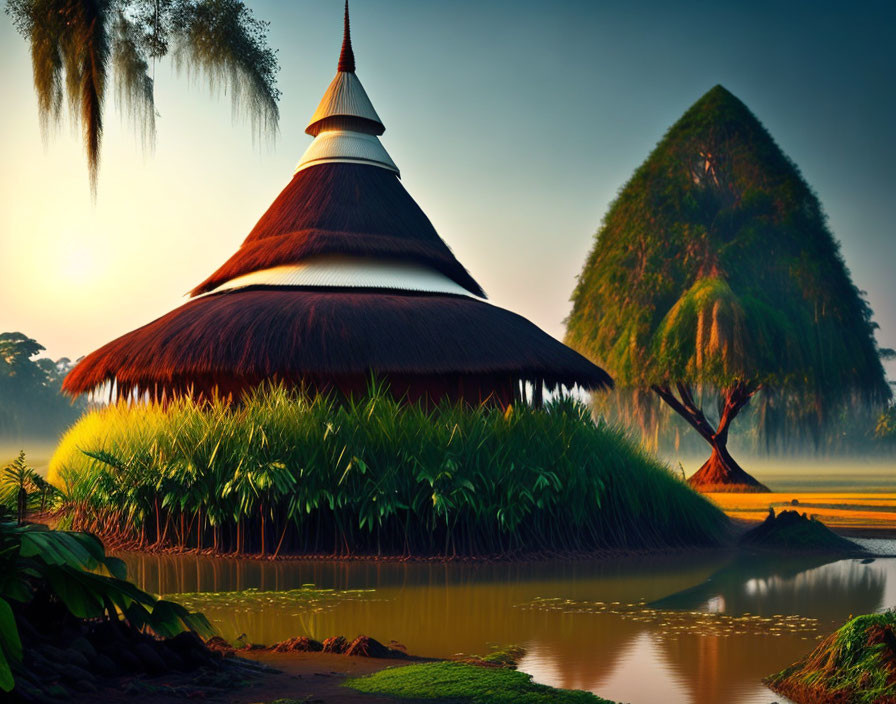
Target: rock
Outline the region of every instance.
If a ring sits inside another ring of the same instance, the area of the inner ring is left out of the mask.
[[[134,653],[137,657],[147,672],[154,675],[164,673],[168,669],[164,661],[152,646],[145,642],[137,644],[134,648]]]
[[[36,701],[44,696],[44,692],[38,687],[29,682],[24,681],[20,674],[16,676],[14,694],[9,696],[13,696],[17,695],[26,701]]]
[[[110,621],[103,621],[94,625],[91,636],[92,643],[100,650],[121,647],[129,644],[129,641],[124,637],[121,627]]]
[[[67,689],[63,686],[59,684],[52,684],[44,690],[49,696],[60,699],[69,699],[69,693]]]
[[[164,642],[169,649],[183,661],[185,667],[190,668],[204,665],[210,662],[213,653],[207,648],[205,644],[194,632],[183,632],[172,638],[166,639]]]
[[[72,684],[72,688],[80,692],[95,692],[97,688],[91,681],[87,680],[80,680]]]
[[[94,672],[106,677],[111,677],[118,674],[119,670],[114,661],[106,655],[98,653],[94,658],[91,664]]]
[[[35,648],[35,652],[39,653],[49,660],[55,663],[64,664],[68,662],[64,652],[60,649],[48,644],[46,644]]]
[[[231,652],[234,650],[233,646],[220,636],[214,636],[205,642],[205,646],[212,651],[221,652]]]
[[[50,680],[57,676],[56,663],[47,659],[36,649],[26,649],[24,652],[25,661],[31,671],[40,673],[43,681]]]
[[[169,670],[184,670],[186,669],[184,660],[163,642],[156,644],[156,650],[159,655]]]
[[[197,648],[201,650],[205,650],[205,643],[193,632],[189,631],[185,631],[172,638],[166,639],[165,644],[175,652],[182,656],[184,656],[192,650]]]
[[[306,636],[301,636],[288,639],[276,644],[272,649],[276,652],[321,652],[324,648],[323,644]]]
[[[97,656],[97,652],[93,645],[84,637],[80,636],[72,640],[68,645],[68,650],[73,650],[79,652],[86,658],[88,662]]]
[[[87,657],[83,653],[76,649],[68,648],[63,651],[66,662],[86,670],[90,668],[90,665]]]
[[[58,670],[63,679],[71,683],[75,683],[83,681],[92,681],[96,678],[92,673],[74,664],[59,665]]]
[[[110,657],[116,662],[125,670],[131,672],[143,672],[145,669],[141,661],[130,648],[122,648],[111,652]]]
[[[356,656],[378,658],[386,658],[395,657],[396,653],[371,637],[360,635],[345,649],[344,654],[351,656]]]
[[[346,639],[342,636],[338,636],[334,637],[331,637],[324,640],[322,646],[322,651],[328,653],[343,654],[349,645]]]

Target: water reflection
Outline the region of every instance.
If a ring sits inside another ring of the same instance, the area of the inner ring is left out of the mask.
[[[521,667],[540,681],[558,686],[588,689],[608,698],[638,704],[661,701],[673,704],[765,704],[780,699],[760,685],[761,678],[792,662],[815,644],[815,633],[764,632],[725,636],[691,631],[669,635],[652,623],[609,613],[519,608],[540,597],[583,601],[654,602],[665,608],[765,615],[792,614],[819,618],[819,633],[828,631],[850,615],[882,609],[896,582],[896,559],[879,559],[868,565],[850,559],[828,563],[815,557],[784,561],[764,556],[706,554],[594,562],[512,564],[410,564],[355,562],[265,562],[180,556],[125,555],[131,575],[141,586],[157,593],[240,590],[252,587],[264,590],[293,589],[307,583],[331,589],[376,589],[364,598],[339,601],[318,612],[284,606],[232,609],[217,606],[206,612],[228,639],[246,633],[250,640],[268,643],[304,633],[320,639],[329,635],[366,633],[383,640],[397,639],[417,654],[433,656],[486,652],[491,644],[523,644],[529,651]]]
[[[777,614],[798,614],[830,622],[842,619],[844,615],[864,613],[869,604],[878,604],[882,601],[886,580],[885,571],[877,561],[867,564],[855,559],[834,561],[823,556],[803,555],[785,559],[771,554],[742,554],[712,575],[703,583],[653,602],[652,606],[687,610],[700,609],[736,614],[750,613],[765,616]]]

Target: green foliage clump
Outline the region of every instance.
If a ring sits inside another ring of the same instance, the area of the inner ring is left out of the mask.
[[[606,700],[584,691],[557,689],[532,682],[531,676],[512,669],[499,667],[484,667],[454,662],[437,662],[388,668],[368,676],[348,680],[345,685],[360,692],[406,698],[441,700],[447,699],[479,704],[610,704]]]
[[[58,495],[58,491],[32,468],[27,463],[25,452],[21,451],[13,462],[6,466],[0,475],[0,505],[15,511],[18,522],[24,522],[29,508],[37,508],[40,512],[44,512],[48,506]]]
[[[875,436],[880,439],[886,441],[891,441],[896,440],[896,405],[892,405],[882,412],[877,421],[875,428]]]
[[[278,387],[261,389],[238,405],[177,400],[167,404],[114,405],[85,415],[64,437],[50,463],[50,479],[63,487],[75,525],[108,535],[117,534],[142,543],[261,553],[427,555],[532,553],[714,543],[726,519],[719,510],[687,488],[668,469],[633,445],[620,430],[593,424],[586,407],[568,400],[553,402],[544,411],[521,406],[506,410],[445,404],[430,409],[401,402],[375,387],[363,398],[342,402],[326,396],[311,397]]]
[[[515,669],[520,660],[526,655],[526,650],[522,646],[516,645],[509,645],[496,648],[481,658],[483,662],[504,667]]]
[[[193,613],[176,603],[156,599],[127,581],[124,563],[120,560],[106,555],[102,543],[92,535],[71,532],[53,531],[42,525],[17,525],[0,517],[0,690],[8,692],[14,687],[14,673],[22,658],[22,645],[16,615],[37,598],[49,599],[60,603],[69,614],[79,619],[122,619],[135,628],[148,630],[162,637],[171,637],[185,630],[193,630],[211,636],[214,631],[202,615]]]
[[[769,678],[766,683],[774,690],[799,701],[847,701],[856,704],[888,704],[896,700],[896,612],[889,611],[883,613],[864,615],[852,619],[824,641],[804,659]]]
[[[890,397],[874,335],[872,312],[850,277],[817,198],[800,173],[749,109],[723,87],[716,86],[697,101],[669,131],[631,178],[607,212],[573,294],[566,341],[609,371],[620,388],[681,390],[678,412],[691,420],[700,416],[687,407],[700,389],[736,390],[734,406],[760,389],[788,400],[790,415],[772,422],[816,423],[838,405],[858,398],[879,403]],[[709,440],[714,430],[705,425],[697,430]],[[726,437],[727,424],[714,433]]]

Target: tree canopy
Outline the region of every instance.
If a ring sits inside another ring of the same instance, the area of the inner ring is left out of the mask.
[[[86,406],[84,401],[72,402],[60,393],[62,379],[74,365],[67,357],[55,361],[45,357],[36,357],[45,349],[38,342],[19,332],[0,333],[0,439],[53,438],[77,419]]]
[[[681,382],[725,388],[740,380],[790,390],[825,404],[857,391],[880,399],[890,396],[875,340],[870,309],[851,279],[817,198],[799,172],[748,108],[722,86],[715,86],[677,121],[612,203],[574,291],[567,341],[609,369],[621,387],[649,387],[658,383]]]
[[[797,168],[747,107],[721,85],[704,94],[671,128],[610,205],[573,294],[566,339],[569,344],[607,369],[621,388],[652,389],[710,442],[727,439],[728,422],[762,388],[795,397],[817,417],[850,398],[882,402],[890,396],[875,337],[871,309],[852,281],[819,202]],[[719,429],[708,427],[699,405],[700,389],[722,391]]]

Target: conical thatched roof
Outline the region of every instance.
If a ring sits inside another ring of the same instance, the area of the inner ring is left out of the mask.
[[[453,255],[423,212],[407,192],[395,174],[386,169],[370,165],[335,162],[327,162],[299,171],[258,222],[240,248],[224,265],[192,291],[193,295],[207,293],[228,280],[249,272],[287,264],[296,264],[309,258],[324,255],[383,258],[415,262],[434,268],[474,295],[484,296],[482,289]]]
[[[489,377],[541,380],[550,387],[560,384],[600,387],[610,382],[606,374],[522,317],[471,297],[365,291],[295,290],[274,288],[200,297],[136,331],[102,347],[75,368],[66,380],[67,388],[91,389],[114,376],[120,384],[152,390],[150,379],[164,387],[183,388],[223,368],[254,380],[276,377],[287,380],[309,378],[315,382],[343,376],[365,377],[371,370],[387,377]]]
[[[306,131],[314,137],[291,180],[231,258],[191,292],[192,300],[161,318],[110,343],[85,358],[65,380],[64,390],[77,395],[113,383],[119,395],[137,392],[151,395],[237,393],[268,379],[342,390],[362,389],[371,374],[385,378],[397,393],[417,397],[513,402],[524,385],[599,388],[613,383],[605,372],[522,317],[487,303],[482,289],[458,261],[399,181],[399,171],[378,139],[385,129],[356,75],[346,12],[345,33],[338,71]]]

